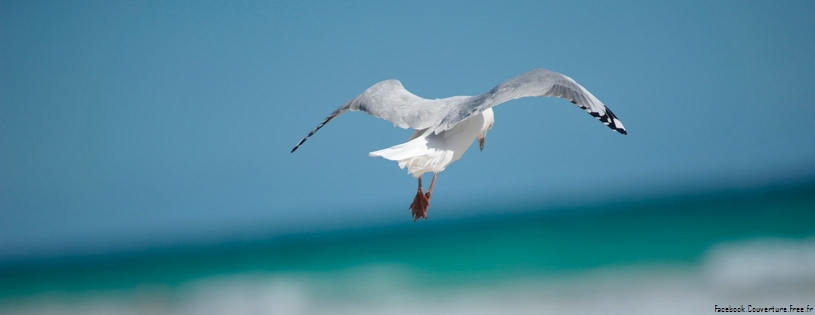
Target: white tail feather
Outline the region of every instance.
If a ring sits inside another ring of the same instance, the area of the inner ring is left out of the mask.
[[[430,172],[437,173],[443,170],[450,155],[448,151],[431,148],[428,147],[428,140],[424,137],[419,137],[402,144],[369,153],[371,157],[382,157],[386,159],[398,162],[400,168],[408,167],[408,172],[415,177],[420,177],[423,173]]]

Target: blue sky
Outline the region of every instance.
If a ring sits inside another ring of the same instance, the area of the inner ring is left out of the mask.
[[[540,98],[517,100],[495,108],[496,122],[481,153],[474,149],[440,175],[428,217],[447,220],[469,215],[468,207],[486,202],[497,206],[520,199],[543,203],[623,201],[703,187],[737,187],[815,173],[815,33],[815,4],[811,1],[688,1],[671,3],[643,1],[513,2],[289,2],[0,1],[0,259],[88,252],[259,233],[277,234],[318,226],[410,221],[408,206],[415,191],[415,180],[389,160],[369,158],[366,153],[404,142],[411,133],[361,113],[347,113],[326,126],[293,155],[288,151],[330,112],[371,85],[384,79],[399,79],[412,93],[428,98],[481,94],[506,79],[535,68],[547,68],[573,77],[614,111],[630,132],[627,137],[615,133],[566,101]]]

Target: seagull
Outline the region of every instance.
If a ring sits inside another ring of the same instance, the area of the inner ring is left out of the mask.
[[[487,132],[493,127],[494,121],[493,107],[511,100],[527,97],[548,97],[553,96],[567,100],[581,108],[613,130],[625,135],[627,131],[614,114],[589,91],[568,76],[545,69],[535,69],[501,83],[486,93],[475,96],[457,96],[432,100],[419,97],[406,90],[399,80],[386,80],[375,84],[334,111],[302,139],[297,144],[291,151],[292,154],[310,137],[330,121],[347,111],[362,111],[372,116],[384,119],[403,129],[411,128],[415,130],[407,142],[369,153],[371,157],[380,157],[397,162],[401,169],[407,167],[408,173],[418,179],[418,190],[410,207],[414,222],[420,218],[427,219],[427,211],[438,174],[462,156],[477,138],[482,152]],[[424,193],[422,185],[422,175],[429,172],[434,174],[429,189]]]

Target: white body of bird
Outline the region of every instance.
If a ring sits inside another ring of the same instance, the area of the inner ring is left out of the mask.
[[[388,148],[368,153],[373,157],[379,157],[398,162],[399,167],[403,169],[407,167],[408,173],[417,178],[428,172],[439,173],[452,163],[461,158],[471,145],[475,139],[483,139],[494,122],[493,109],[489,108],[478,114],[471,116],[457,124],[453,128],[436,134],[431,129],[416,130],[407,142]]]

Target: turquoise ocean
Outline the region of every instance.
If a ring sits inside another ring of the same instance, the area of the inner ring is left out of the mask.
[[[747,311],[815,308],[815,183],[780,186],[585,206],[549,208],[544,204],[529,203],[520,209],[481,211],[488,214],[454,220],[429,220],[415,223],[321,230],[249,240],[227,240],[207,244],[166,246],[93,255],[12,261],[0,265],[0,314],[708,314],[720,307],[743,307]]]

